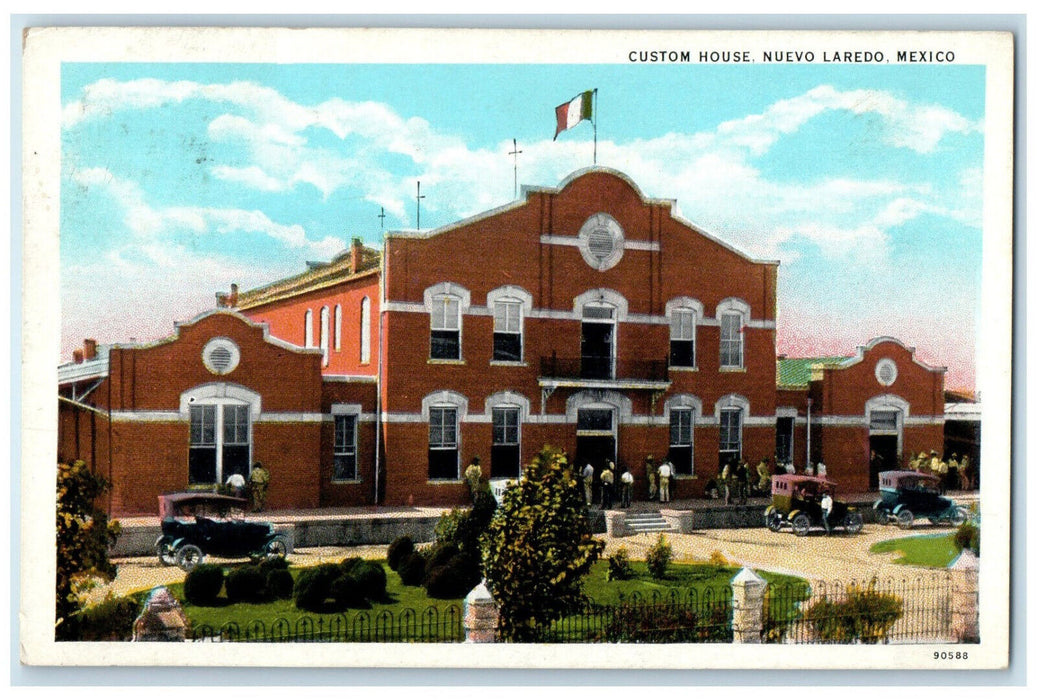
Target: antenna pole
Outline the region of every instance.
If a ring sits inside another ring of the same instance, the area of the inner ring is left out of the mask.
[[[517,198],[517,155],[523,153],[523,151],[517,149],[517,140],[513,138],[513,150],[508,154],[513,156],[514,166],[514,185],[513,198]]]
[[[417,209],[417,230],[421,231],[420,230],[420,201],[425,197],[421,194],[420,183],[420,179],[417,183],[417,193],[416,197]]]
[[[598,103],[597,96],[598,91],[596,87],[593,91],[593,116],[592,120],[593,130],[593,139],[594,143],[593,150],[593,162],[596,166],[597,136]]]

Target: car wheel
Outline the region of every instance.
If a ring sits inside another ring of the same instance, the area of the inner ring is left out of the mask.
[[[798,536],[805,536],[809,533],[811,526],[811,521],[809,516],[804,513],[801,513],[796,515],[792,522],[792,528],[794,533]]]
[[[185,544],[176,551],[175,562],[177,566],[186,572],[190,572],[203,562],[204,558],[204,554],[199,546],[191,544]]]
[[[896,515],[898,527],[906,530],[912,527],[914,520],[913,513],[907,509],[901,509]]]
[[[949,520],[952,525],[956,527],[960,526],[965,523],[968,518],[967,513],[964,508],[959,507],[955,507],[950,515]]]
[[[847,514],[844,519],[844,527],[849,534],[856,534],[860,532],[863,526],[863,518],[861,513],[854,511]]]
[[[890,513],[885,509],[876,509],[876,522],[882,525],[888,524],[890,520]]]
[[[160,537],[157,541],[155,547],[160,564],[164,566],[172,566],[176,564],[176,551],[173,549],[171,541],[165,537]]]
[[[781,528],[783,519],[781,513],[774,511],[766,515],[766,526],[773,532],[778,532]]]
[[[288,548],[287,541],[282,537],[275,537],[267,543],[265,550],[267,558],[273,558],[286,557],[288,553]]]

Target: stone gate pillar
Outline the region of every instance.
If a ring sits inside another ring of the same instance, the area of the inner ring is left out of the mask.
[[[732,616],[733,642],[740,644],[759,644],[762,640],[764,613],[763,609],[764,595],[768,584],[751,569],[744,566],[731,581],[732,595]]]
[[[979,641],[978,615],[979,611],[979,591],[978,578],[979,560],[970,549],[965,548],[950,567],[952,579],[951,620],[952,633],[958,642],[975,643]]]
[[[181,642],[186,640],[187,619],[179,603],[165,586],[160,586],[153,589],[145,602],[141,615],[134,621],[132,642],[164,641]]]
[[[464,599],[464,613],[465,643],[496,643],[499,618],[499,609],[488,588],[485,579],[471,591]]]

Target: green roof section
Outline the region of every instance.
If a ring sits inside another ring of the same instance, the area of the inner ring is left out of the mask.
[[[779,358],[777,362],[777,385],[781,387],[806,386],[811,379],[812,367],[819,364],[838,364],[849,358],[843,356],[829,356],[827,357],[803,358]]]

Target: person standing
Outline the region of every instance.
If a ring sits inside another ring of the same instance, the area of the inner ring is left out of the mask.
[[[731,463],[727,462],[724,466],[719,478],[724,494],[724,499],[725,505],[730,504],[731,498],[732,484],[734,476],[732,473]]]
[[[742,506],[747,503],[748,493],[749,475],[748,464],[744,460],[740,460],[735,473],[739,502]]]
[[[601,474],[601,506],[603,510],[611,509],[613,502],[613,493],[614,479],[613,464],[610,460]]]
[[[965,454],[962,457],[959,467],[959,473],[961,481],[961,488],[966,491],[971,490],[973,484],[972,481],[972,474],[969,455]]]
[[[959,474],[960,468],[956,453],[952,453],[951,458],[947,463],[947,487],[951,490],[956,490],[959,485]]]
[[[827,472],[827,468],[823,461],[820,461],[817,465],[817,476],[825,479]]]
[[[759,493],[764,495],[769,492],[770,484],[769,458],[765,456],[758,464],[756,468],[758,479],[757,488]]]
[[[634,479],[633,475],[628,468],[624,467],[624,470],[621,476],[622,496],[622,508],[629,508],[631,503]]]
[[[821,500],[821,504],[822,521],[827,535],[831,535],[831,528],[829,518],[833,508],[833,500],[829,491],[825,489]]]
[[[252,507],[252,512],[262,512],[265,506],[270,478],[270,472],[265,468],[261,462],[257,461],[252,468],[249,479],[249,490]]]
[[[594,469],[593,465],[588,462],[582,471],[582,475],[584,487],[584,493],[586,504],[589,506],[593,504],[593,491]]]
[[[464,476],[470,491],[470,494],[474,502],[475,495],[479,489],[483,474],[479,456],[474,456],[469,466],[465,469]]]
[[[645,461],[645,466],[649,487],[648,496],[649,500],[655,500],[658,496],[658,467],[655,463],[653,455],[648,455]]]
[[[669,489],[670,479],[672,475],[672,467],[668,461],[664,461],[659,467],[659,499],[661,503],[670,501],[670,493]]]

